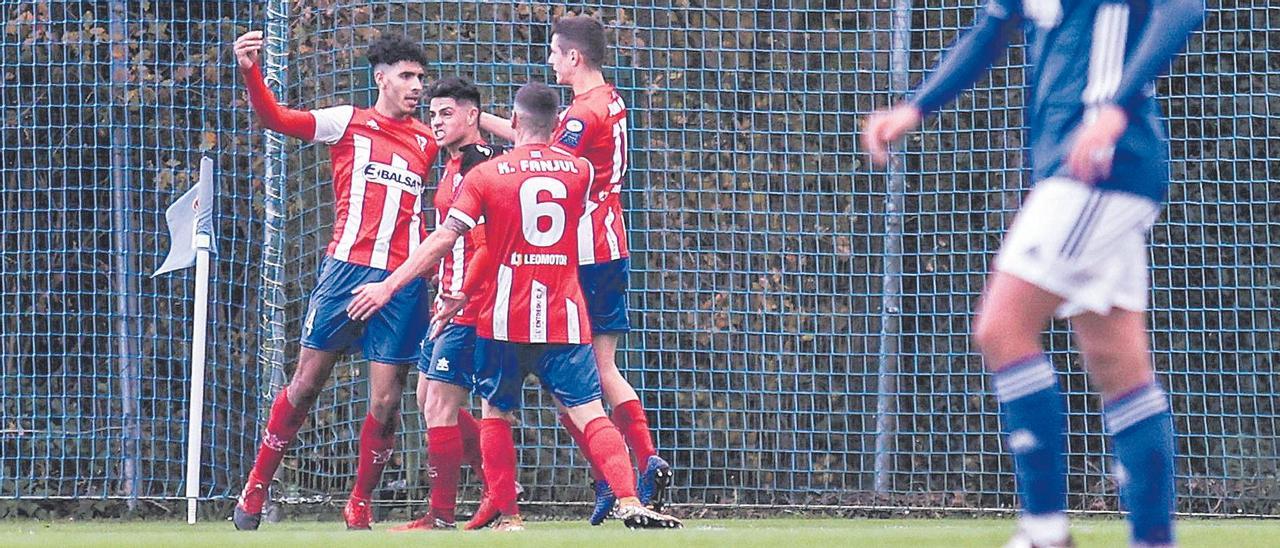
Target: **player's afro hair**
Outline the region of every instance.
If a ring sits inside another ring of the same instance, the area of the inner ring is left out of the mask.
[[[366,56],[371,66],[375,67],[382,64],[391,65],[401,61],[407,61],[417,63],[425,69],[428,65],[424,50],[417,44],[400,35],[384,35],[369,45]]]
[[[431,83],[426,90],[427,99],[444,98],[451,98],[458,102],[467,102],[477,107],[481,106],[481,95],[479,90],[472,82],[457,76],[446,76]]]

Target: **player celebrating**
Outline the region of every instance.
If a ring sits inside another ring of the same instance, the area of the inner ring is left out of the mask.
[[[309,111],[290,110],[279,105],[264,82],[257,62],[264,35],[256,30],[238,37],[233,50],[247,84],[251,104],[265,127],[287,135],[329,145],[333,169],[336,218],[332,237],[309,303],[303,330],[299,363],[287,387],[280,392],[273,403],[255,463],[233,513],[236,529],[257,530],[269,483],[341,354],[360,344],[369,363],[370,408],[361,431],[356,479],[343,515],[349,529],[370,529],[370,496],[393,449],[407,367],[417,361],[418,346],[426,331],[431,307],[424,282],[415,279],[382,310],[361,323],[350,320],[344,311],[354,289],[365,282],[381,280],[404,261],[426,236],[421,211],[423,181],[435,159],[438,147],[428,128],[413,117],[422,90],[426,57],[419,46],[401,37],[384,37],[371,44],[367,53],[380,94],[373,108],[358,108],[347,105]]]
[[[645,411],[634,388],[620,372],[615,359],[619,336],[629,330],[627,295],[630,261],[620,197],[628,160],[626,105],[614,87],[604,80],[602,69],[608,50],[602,23],[587,16],[570,16],[553,23],[548,62],[555,71],[557,82],[571,87],[575,96],[571,105],[562,115],[552,140],[557,146],[591,162],[596,171],[588,204],[579,228],[579,253],[580,277],[594,333],[593,342],[605,401],[613,408],[613,421],[623,433],[635,457],[640,476],[639,495],[643,502],[661,510],[672,474],[669,464],[656,454]],[[589,522],[600,525],[613,505],[614,496],[598,470],[592,469],[597,502]],[[487,113],[482,120],[483,129],[510,139],[510,122]],[[580,447],[584,447],[581,433],[563,413],[560,419]]]
[[[1167,142],[1150,84],[1204,18],[1202,0],[1159,0],[1152,2],[1057,0],[990,0],[979,22],[955,46],[907,104],[870,116],[862,139],[876,164],[888,163],[887,144],[897,140],[978,78],[1004,48],[1010,35],[1021,26],[1028,32],[1031,92],[1026,103],[1034,186],[1007,235],[977,309],[974,338],[993,376],[1015,465],[1023,508],[1019,529],[1009,546],[1070,546],[1066,510],[1064,406],[1053,369],[1039,338],[1053,316],[1070,318],[1092,382],[1102,390],[1105,423],[1113,438],[1122,501],[1128,510],[1133,546],[1173,545],[1174,475],[1172,422],[1167,397],[1156,381],[1149,354],[1144,311],[1148,294],[1145,236],[1156,218],[1168,187]]]
[[[622,435],[605,414],[591,344],[591,329],[573,258],[578,248],[578,224],[588,201],[593,172],[591,164],[548,145],[556,120],[558,105],[555,92],[539,82],[523,86],[516,95],[512,122],[516,149],[478,166],[467,175],[446,221],[410,259],[385,280],[360,287],[348,310],[355,319],[371,317],[402,288],[446,254],[458,237],[472,230],[480,217],[486,219],[486,245],[498,265],[486,273],[495,280],[484,294],[477,330],[476,357],[476,389],[485,399],[481,432],[486,485],[502,515],[496,527],[503,530],[522,530],[515,492],[515,452],[511,429],[512,413],[520,407],[525,373],[535,372],[583,435],[585,452],[619,497],[614,513],[630,527],[661,528],[681,526],[679,520],[646,508],[636,496],[635,481]]]
[[[461,464],[464,460],[479,474],[482,466],[479,444],[479,422],[464,408],[473,387],[475,334],[481,299],[472,299],[450,323],[433,326],[430,337],[423,345],[416,393],[418,404],[426,421],[427,457],[432,474],[430,507],[426,515],[393,531],[455,528],[455,510]],[[428,86],[430,126],[440,147],[448,153],[448,159],[433,199],[437,227],[442,225],[464,176],[471,168],[493,156],[494,150],[484,143],[479,134],[480,92],[472,83],[457,77],[445,77]],[[483,250],[484,230],[482,225],[459,237],[438,267],[438,287],[435,311],[440,315],[448,305],[450,295],[458,293],[481,294],[485,279],[473,274]],[[484,496],[469,529],[482,527],[499,515],[489,496]]]

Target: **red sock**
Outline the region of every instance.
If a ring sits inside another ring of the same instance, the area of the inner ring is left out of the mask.
[[[394,447],[395,435],[394,429],[376,419],[373,415],[368,414],[362,427],[358,455],[358,462],[355,482],[351,494],[352,498],[371,499],[373,490],[377,485],[384,467],[390,459]]]
[[[480,421],[480,441],[482,446],[483,472],[491,499],[503,515],[518,515],[515,484],[516,480],[516,457],[511,425],[504,419],[485,418]]]
[[[588,423],[583,434],[589,458],[602,472],[617,498],[636,497],[636,479],[627,455],[626,445],[618,429],[607,417],[601,416]]]
[[[459,409],[458,422],[462,444],[462,461],[472,468],[474,474],[480,475],[483,463],[480,446],[480,424],[474,416],[464,409]]]
[[[435,516],[450,521],[455,521],[455,511],[463,451],[463,445],[458,426],[430,427],[427,432],[427,456],[431,479],[430,505],[431,511]]]
[[[630,400],[614,408],[612,415],[612,419],[626,440],[636,459],[636,468],[643,472],[650,456],[656,455],[645,412],[639,400]]]
[[[262,483],[268,483],[276,472],[287,448],[295,439],[298,432],[306,420],[308,409],[296,409],[287,397],[287,388],[280,391],[273,403],[264,433],[250,477]]]
[[[561,423],[571,436],[582,453],[587,459],[590,465],[591,475],[593,480],[598,481],[604,479],[604,476],[596,466],[596,462],[588,457],[587,448],[582,431],[577,428],[567,414],[560,414],[559,419]]]

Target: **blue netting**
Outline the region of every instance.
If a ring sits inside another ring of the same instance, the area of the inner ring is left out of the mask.
[[[256,417],[244,409],[256,403],[257,287],[261,207],[254,175],[263,169],[231,69],[223,57],[224,47],[256,12],[249,5],[153,3],[146,9],[123,2],[4,2],[0,66],[3,70],[4,142],[0,192],[0,332],[2,336],[0,496],[40,498],[73,497],[165,498],[182,495],[193,285],[192,271],[150,279],[169,246],[163,210],[195,182],[202,153],[215,158],[220,185],[219,250],[212,271],[204,472],[206,496],[224,496],[242,474],[256,442]]]

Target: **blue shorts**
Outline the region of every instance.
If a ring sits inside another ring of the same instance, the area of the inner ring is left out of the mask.
[[[476,336],[476,327],[449,323],[435,338],[424,342],[418,368],[428,379],[443,382],[470,390],[474,387]]]
[[[586,301],[593,334],[610,334],[623,333],[631,331],[628,316],[627,295],[629,284],[630,261],[628,257],[604,263],[579,266],[580,285]]]
[[[601,399],[602,394],[593,347],[589,344],[525,344],[477,338],[475,358],[477,365],[475,391],[495,407],[507,413],[521,408],[524,379],[528,373],[535,373],[545,389],[551,392],[562,405],[572,408]]]
[[[351,320],[346,309],[352,298],[352,291],[364,284],[383,280],[391,274],[385,270],[345,262],[327,256],[322,262],[317,283],[310,296],[301,342],[304,347],[327,352],[351,353],[359,346],[365,358],[371,361],[395,365],[411,365],[418,361],[420,345],[428,327],[432,308],[425,280],[415,279],[394,295],[389,302],[366,322]]]

